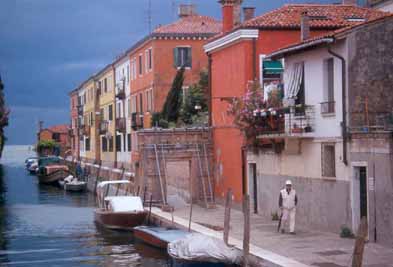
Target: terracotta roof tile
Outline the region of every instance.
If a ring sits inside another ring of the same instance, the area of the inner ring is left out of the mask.
[[[65,124],[61,124],[63,125],[57,125],[51,126],[43,130],[48,130],[52,132],[61,133],[68,133],[69,125]]]
[[[222,25],[220,21],[218,21],[211,17],[198,15],[192,15],[180,19],[173,23],[156,28],[153,32],[153,34],[206,34],[217,33],[221,32]]]
[[[353,5],[329,4],[331,5],[305,4],[287,4],[282,7],[245,22],[239,28],[248,27],[284,28],[300,28],[300,21],[302,13],[306,11],[310,17],[310,27],[316,29],[335,29],[358,24],[360,19],[368,20],[377,18],[382,16],[387,13],[385,12]]]

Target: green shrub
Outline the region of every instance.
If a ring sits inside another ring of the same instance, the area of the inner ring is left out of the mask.
[[[341,228],[340,237],[343,238],[354,238],[354,235],[351,229],[348,227],[344,225]]]
[[[276,212],[272,212],[271,215],[272,221],[278,221],[279,219],[278,213]]]

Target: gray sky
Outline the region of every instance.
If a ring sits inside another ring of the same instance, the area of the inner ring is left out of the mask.
[[[10,126],[5,130],[9,140],[7,144],[31,144],[35,142],[37,125],[37,120],[43,120],[46,125],[69,122],[69,101],[67,93],[73,89],[88,76],[97,71],[130,46],[148,33],[148,0],[0,0],[0,74],[5,85],[6,100],[11,109],[11,115]],[[214,0],[185,0],[181,1],[163,0],[151,0],[152,10],[151,14],[153,27],[159,24],[166,24],[176,19],[174,4],[185,3],[195,3],[199,13],[212,16],[220,20],[221,14],[220,5]],[[244,0],[244,6],[256,6],[258,15],[287,3],[315,2],[324,3],[339,2],[328,0],[316,0],[312,1],[302,0]]]

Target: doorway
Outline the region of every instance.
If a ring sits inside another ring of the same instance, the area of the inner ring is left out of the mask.
[[[249,183],[250,183],[249,187],[252,191],[253,192],[249,192],[252,194],[253,208],[255,214],[259,213],[258,212],[258,193],[257,174],[257,168],[256,163],[249,163]]]
[[[353,209],[353,231],[357,231],[362,217],[366,217],[368,219],[369,214],[368,205],[368,187],[367,170],[367,166],[361,166],[357,167],[354,167],[353,191],[353,197],[352,201]]]

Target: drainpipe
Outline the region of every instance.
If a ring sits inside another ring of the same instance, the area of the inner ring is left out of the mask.
[[[339,59],[340,59],[341,63],[342,75],[342,115],[343,119],[341,125],[342,129],[343,147],[343,162],[346,166],[348,165],[347,152],[347,142],[348,144],[347,135],[347,125],[346,98],[346,60],[340,55],[332,51],[330,45],[328,48],[329,55],[330,54]]]
[[[114,167],[116,168],[118,167],[117,158],[116,144],[113,144],[115,142],[116,138],[116,122],[117,112],[116,87],[116,71],[114,63],[112,66],[113,76],[113,85],[114,103],[113,112],[113,116],[115,120],[115,128],[114,135],[110,141],[111,142],[112,142],[114,156]],[[108,144],[108,141],[107,142]]]

